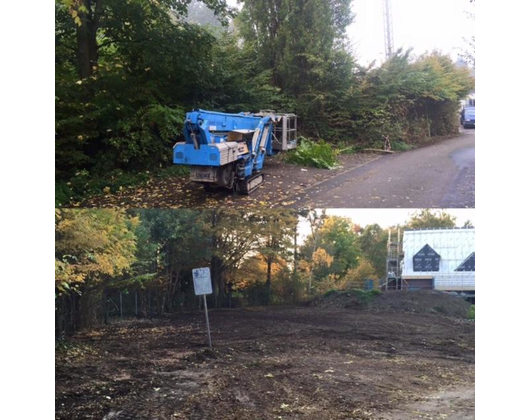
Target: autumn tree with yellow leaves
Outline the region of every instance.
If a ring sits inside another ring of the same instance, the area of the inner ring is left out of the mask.
[[[122,210],[57,210],[55,217],[55,233],[56,237],[55,254],[55,284],[58,294],[63,294],[70,291],[80,295],[79,322],[80,327],[93,325],[97,316],[97,308],[96,301],[102,301],[102,292],[107,285],[127,272],[135,260],[136,244],[135,229],[139,222],[138,218],[129,216]]]

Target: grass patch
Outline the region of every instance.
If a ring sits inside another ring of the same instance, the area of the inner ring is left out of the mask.
[[[359,289],[354,289],[353,292],[356,297],[358,301],[362,306],[367,305],[372,302],[375,298],[381,294],[381,291],[377,289],[373,289],[368,291]]]
[[[475,305],[472,305],[469,309],[469,310],[467,314],[467,318],[474,321],[475,319]]]
[[[326,169],[334,169],[340,165],[337,159],[338,152],[332,148],[330,144],[322,140],[317,142],[301,137],[299,146],[294,150],[290,152],[286,155],[286,161],[289,163]]]

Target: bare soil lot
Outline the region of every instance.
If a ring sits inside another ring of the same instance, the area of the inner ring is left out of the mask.
[[[217,310],[210,313],[214,351],[207,349],[203,313],[183,314],[171,319],[122,321],[73,337],[73,347],[56,352],[56,419],[395,419],[469,419],[474,418],[474,324],[461,318],[419,313],[374,312],[354,309],[307,307],[284,308]]]

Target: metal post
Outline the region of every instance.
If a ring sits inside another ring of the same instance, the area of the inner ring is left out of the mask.
[[[204,301],[204,307],[205,311],[206,321],[208,336],[209,347],[212,348],[212,345],[211,336],[209,323],[208,312],[207,302],[206,295],[203,295]]]
[[[397,234],[397,244],[396,265],[396,290],[402,290],[402,285],[401,274],[400,269],[401,269],[400,264],[400,259],[401,239],[401,233],[399,228],[398,227]],[[401,285],[398,289],[398,284],[401,284]]]
[[[120,303],[120,318],[122,318],[123,312],[122,297],[122,292],[119,293]]]
[[[105,309],[106,313],[105,318],[105,323],[108,324],[109,322],[109,307],[108,300],[109,302],[109,297],[106,291],[105,294]]]
[[[135,291],[135,316],[138,316],[138,293],[139,292]]]
[[[391,58],[393,54],[394,45],[393,34],[393,29],[392,14],[390,0],[383,0],[383,4],[384,12],[383,10],[384,32],[385,56],[387,60]]]
[[[282,118],[282,150],[288,150],[287,144],[288,136],[288,116],[286,116]]]

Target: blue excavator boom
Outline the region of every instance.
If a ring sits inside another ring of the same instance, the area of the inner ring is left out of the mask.
[[[286,150],[296,147],[296,116],[292,114],[277,114],[272,111],[262,111],[256,114],[246,113],[232,114],[201,110],[200,109],[187,113],[184,128],[185,142],[175,143],[173,154],[173,164],[189,166],[191,179],[204,185],[206,189],[216,186],[232,189],[244,194],[248,194],[257,188],[263,181],[262,170],[266,156],[271,156],[279,150]]]

